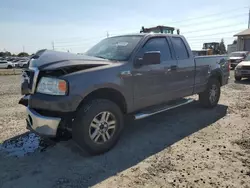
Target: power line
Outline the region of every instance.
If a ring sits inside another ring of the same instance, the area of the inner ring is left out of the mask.
[[[235,32],[236,33],[242,31],[240,30],[235,30],[231,31],[225,32],[210,34],[196,36],[186,37],[187,39],[191,38],[195,38],[207,36],[212,36],[222,34],[232,33]]]
[[[192,42],[195,41],[193,42],[204,40],[220,40],[221,38],[226,39],[232,39],[235,37],[231,36],[232,37],[228,36],[226,37],[222,36],[224,37],[210,38],[202,38],[188,39],[187,40]]]
[[[229,27],[233,27],[232,26],[232,24],[228,25],[222,26],[210,28],[199,30],[188,31],[181,34],[185,34],[188,33],[188,34],[197,32],[206,31],[217,29],[225,28]],[[236,26],[241,25],[246,23],[241,23],[237,24],[233,25],[234,26]]]
[[[224,21],[224,19],[234,18],[241,17],[248,15],[248,13],[242,13],[244,14],[233,15],[227,16],[229,17],[224,17],[222,20],[222,18],[214,20],[210,20],[202,22],[200,22],[189,24],[180,25],[178,26],[179,28],[182,27],[193,27],[191,26],[199,24],[199,26],[202,25],[207,25],[209,23],[216,23],[222,21]]]
[[[198,17],[187,19],[177,21],[173,22],[169,22],[168,24],[174,23],[178,23],[183,22],[189,20],[195,20],[199,19],[213,16],[218,15],[222,15],[231,11],[242,9],[248,7],[240,7],[242,8],[238,8],[229,10],[223,12],[217,13],[212,14],[203,16],[202,17]],[[75,37],[71,37],[73,38],[61,39],[54,40],[58,43],[70,43],[73,41],[67,41],[70,40],[77,40],[75,41],[84,40],[89,40],[96,39],[97,37],[91,38]],[[249,14],[247,13],[242,13],[244,14],[232,15],[231,15],[225,18],[234,18],[242,16],[245,16]],[[216,20],[212,20],[204,23],[199,23],[198,22],[199,25],[204,24],[217,22]],[[187,24],[181,25],[181,27],[185,26],[191,26],[197,24],[197,23],[192,24]],[[119,30],[110,30],[113,31],[123,31],[127,32],[123,29],[124,30],[117,29]],[[135,29],[134,30],[138,30],[140,28],[133,28]],[[98,37],[98,38],[104,37],[106,36],[101,35],[103,36]],[[133,30],[131,28],[130,31]],[[116,34],[111,34],[114,35]]]
[[[205,15],[201,17],[190,18],[182,20],[171,22],[169,23],[178,23],[190,20],[200,19],[203,18],[210,17],[223,14],[233,11],[242,9],[249,8],[246,6],[244,7],[242,7],[229,10],[217,13],[216,13]]]

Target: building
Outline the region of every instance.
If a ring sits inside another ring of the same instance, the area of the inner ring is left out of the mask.
[[[227,47],[227,53],[229,54],[233,52],[237,51],[237,44],[228,44]]]
[[[234,35],[235,36],[237,37],[237,51],[250,51],[250,28],[247,29],[241,32]]]

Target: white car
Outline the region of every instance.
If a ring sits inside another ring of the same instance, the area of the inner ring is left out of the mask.
[[[243,78],[250,78],[250,53],[245,59],[245,60],[241,62],[236,66],[235,71],[235,79],[236,81],[240,81]]]
[[[28,61],[26,60],[22,60],[18,61],[18,66],[21,68],[27,67],[28,63]]]
[[[11,62],[4,60],[0,60],[0,68],[8,69],[13,68],[16,66]]]

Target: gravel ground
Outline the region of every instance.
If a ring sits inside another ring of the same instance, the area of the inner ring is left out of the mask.
[[[0,143],[0,187],[9,188],[9,187],[40,188],[47,187],[62,188],[98,187],[98,188],[115,187],[186,187],[223,187],[250,188],[250,94],[250,80],[244,80],[239,83],[234,83],[233,79],[223,88],[219,105],[213,109],[202,109],[197,102],[139,121],[126,120],[126,128],[121,140],[114,149],[103,155],[93,157],[79,150],[71,140],[57,143],[47,143],[34,134],[27,132],[25,128],[25,108],[17,104],[20,97],[19,90],[20,76],[0,76]]]

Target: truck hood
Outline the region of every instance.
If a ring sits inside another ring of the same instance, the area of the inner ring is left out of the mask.
[[[229,60],[239,60],[244,59],[244,57],[229,57]]]
[[[250,61],[242,61],[242,62],[237,65],[247,66],[250,66]]]
[[[51,70],[58,69],[66,67],[72,67],[77,66],[86,67],[95,67],[105,65],[109,65],[114,63],[115,62],[104,59],[83,55],[79,55],[71,53],[65,52],[60,52],[49,50],[44,50],[35,54],[31,59],[29,63],[29,67],[34,68],[36,68],[40,70]]]

